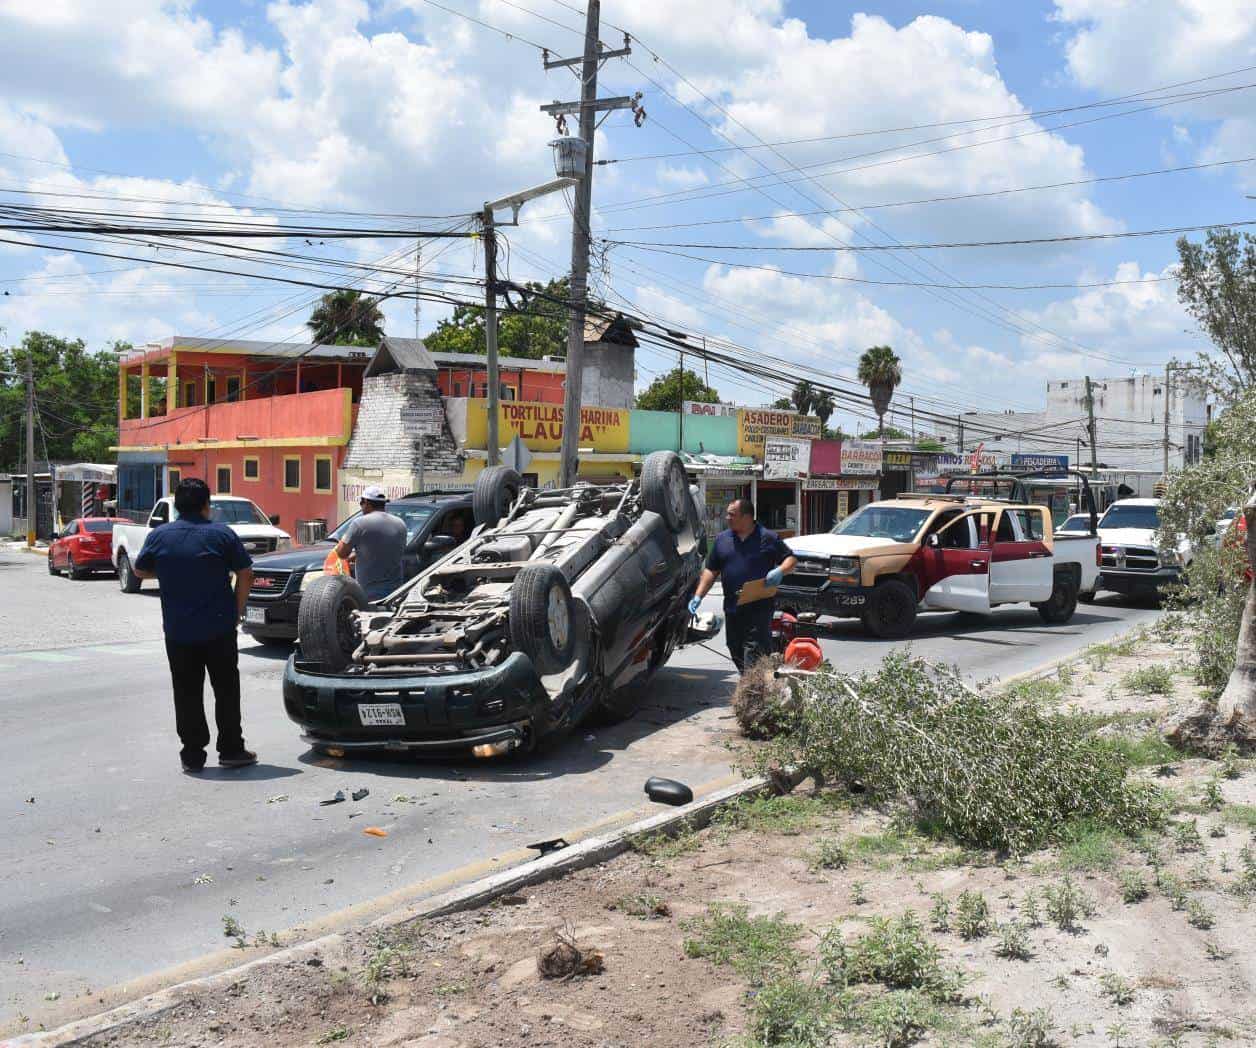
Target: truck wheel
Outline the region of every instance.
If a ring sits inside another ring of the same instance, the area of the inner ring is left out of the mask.
[[[129,594],[139,593],[142,586],[142,580],[134,574],[128,555],[125,551],[119,551],[117,561],[117,571],[120,588],[122,592]]]
[[[687,520],[687,510],[686,503],[690,498],[687,478],[683,464],[676,453],[668,451],[656,451],[646,456],[641,470],[641,500],[644,508],[659,514],[672,532],[681,532]]]
[[[476,480],[472,496],[475,524],[493,527],[508,513],[522,486],[522,480],[516,471],[506,466],[492,466],[483,470]]]
[[[861,618],[865,631],[880,639],[897,639],[906,636],[915,622],[917,601],[911,588],[901,581],[892,579],[876,586],[869,598],[868,605]]]
[[[1053,590],[1051,596],[1047,601],[1035,604],[1040,616],[1046,624],[1060,624],[1068,622],[1072,617],[1076,609],[1079,595],[1076,581],[1069,575],[1060,574],[1055,577]]]
[[[301,596],[298,614],[298,642],[303,658],[336,672],[348,666],[359,641],[351,614],[365,608],[369,602],[364,590],[354,579],[339,575],[326,575],[314,581]]]
[[[537,563],[525,565],[516,576],[511,589],[509,623],[512,646],[528,656],[539,675],[544,676],[558,672],[570,665],[575,651],[574,612],[572,595],[567,579],[554,564]]]

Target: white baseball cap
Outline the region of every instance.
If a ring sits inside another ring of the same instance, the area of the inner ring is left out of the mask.
[[[387,502],[387,495],[383,487],[379,485],[367,485],[362,493],[361,500],[376,502]]]

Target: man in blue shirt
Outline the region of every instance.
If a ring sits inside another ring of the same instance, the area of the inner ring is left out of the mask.
[[[252,561],[234,530],[211,520],[210,491],[203,480],[188,477],[179,483],[174,498],[178,519],[151,530],[133,566],[139,578],[158,578],[167,654],[172,678],[177,732],[182,745],[181,756],[184,773],[194,774],[203,770],[210,736],[204,709],[204,679],[207,671],[214,694],[219,766],[229,769],[255,764],[257,755],[245,748],[242,731],[236,631],[253,578]],[[232,571],[236,577],[234,594],[229,580]]]
[[[775,600],[767,598],[741,605],[737,603],[740,590],[749,581],[762,580],[770,587],[779,586],[784,576],[796,566],[796,558],[778,535],[756,523],[753,502],[740,497],[729,504],[726,513],[729,528],[718,535],[710,549],[704,570],[689,606],[690,615],[696,614],[701,600],[719,577],[722,583],[726,639],[733,661],[740,672],[771,650],[771,625]]]

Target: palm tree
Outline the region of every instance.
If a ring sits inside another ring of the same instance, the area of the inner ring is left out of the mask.
[[[858,380],[867,386],[873,407],[879,419],[879,434],[884,437],[884,415],[888,410],[894,389],[902,382],[901,361],[889,345],[869,347],[860,357],[857,374]]]
[[[821,431],[822,437],[827,430],[827,422],[835,410],[836,404],[832,393],[823,389],[815,394],[810,404],[811,412],[821,421]]]
[[[799,414],[807,415],[814,404],[816,390],[808,381],[804,380],[796,383],[791,393],[790,398],[794,408]]]
[[[358,291],[344,289],[324,294],[306,325],[314,332],[314,342],[322,344],[375,346],[384,338],[383,318],[378,299],[363,295]]]

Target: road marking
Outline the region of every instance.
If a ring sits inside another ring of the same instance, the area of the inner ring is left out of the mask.
[[[48,663],[64,663],[81,661],[83,656],[56,652],[38,651],[12,653],[9,657]]]

